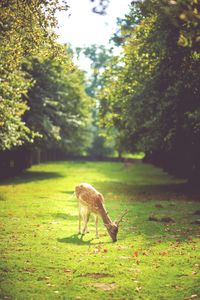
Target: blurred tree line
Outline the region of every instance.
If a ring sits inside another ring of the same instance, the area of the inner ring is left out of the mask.
[[[200,5],[198,0],[155,0],[131,1],[129,14],[122,20],[118,20],[119,30],[112,39],[116,45],[122,47],[122,54],[114,55],[112,50],[93,45],[84,49],[76,49],[77,55],[82,53],[91,61],[91,73],[89,79],[73,64],[71,49],[57,43],[54,30],[57,25],[56,11],[69,9],[65,1],[49,0],[1,0],[0,5],[0,165],[2,178],[6,173],[14,174],[34,163],[42,160],[64,158],[76,155],[88,154],[95,159],[110,155],[116,150],[120,158],[123,152],[144,152],[146,161],[156,164],[172,174],[185,178],[198,185],[200,181],[200,70]],[[104,14],[110,1],[90,1],[95,2],[94,12]]]
[[[0,157],[1,177],[7,174],[14,174],[36,162],[46,159],[52,159],[72,154],[80,156],[89,143],[89,135],[86,128],[90,120],[90,110],[91,100],[85,91],[85,80],[84,73],[74,66],[69,49],[57,43],[54,29],[57,25],[56,12],[62,10],[67,10],[68,6],[65,1],[49,0],[20,0],[1,0],[0,5]]]
[[[151,162],[163,168],[170,173],[188,179],[194,183],[200,183],[200,75],[200,3],[196,0],[145,0],[143,1],[132,1],[130,12],[123,21],[119,19],[120,31],[115,34],[113,38],[116,44],[122,45],[123,49],[122,55],[113,58],[103,75],[104,85],[99,92],[101,122],[101,126],[106,129],[108,136],[114,129],[118,132],[117,136],[119,148],[131,151],[143,151],[146,155],[146,161]]]
[[[112,48],[105,47],[104,45],[93,45],[83,48],[76,48],[76,53],[78,58],[81,59],[81,57],[89,59],[90,65],[90,69],[87,75],[86,88],[87,93],[93,100],[94,105],[91,107],[92,121],[89,127],[91,143],[87,150],[88,156],[93,159],[103,159],[113,156],[115,151],[115,137],[113,136],[108,137],[104,129],[99,126],[100,120],[99,112],[100,102],[98,98],[99,91],[103,88],[104,84],[104,77],[102,76],[107,66],[113,58],[113,53]]]

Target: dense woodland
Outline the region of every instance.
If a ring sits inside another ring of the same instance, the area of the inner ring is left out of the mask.
[[[193,182],[200,179],[200,75],[200,3],[196,1],[155,1],[147,0],[133,4],[127,18],[121,21],[121,33],[114,36],[115,42],[123,45],[123,52],[122,56],[115,58],[105,73],[105,79],[104,88],[100,91],[101,105],[101,123],[109,129],[117,128],[118,132],[119,144],[123,148],[133,151],[143,151],[146,155],[146,160],[156,164],[172,174],[187,178]]]
[[[198,184],[200,180],[200,69],[200,4],[198,0],[148,0],[131,2],[129,14],[122,20],[118,20],[119,30],[110,38],[117,48],[122,49],[119,55],[114,55],[112,49],[94,45],[88,48],[72,50],[69,45],[60,45],[54,32],[57,25],[56,14],[58,10],[68,10],[67,1],[59,2],[55,0],[32,0],[12,1],[2,0],[0,4],[0,157],[1,177],[12,174],[43,160],[61,159],[84,156],[99,159],[118,153],[119,157],[125,152],[144,152],[146,161],[156,164],[171,174],[187,179],[192,183]],[[91,73],[90,78],[72,62],[75,55],[84,55],[91,60]],[[94,1],[94,13],[106,13],[106,7],[109,1]]]

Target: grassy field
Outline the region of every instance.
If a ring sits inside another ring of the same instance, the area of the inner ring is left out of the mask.
[[[0,282],[0,299],[124,299],[165,300],[200,299],[200,285],[199,278],[200,262],[199,257],[200,235],[198,223],[200,207],[198,196],[188,194],[184,182],[170,177],[160,170],[149,165],[138,164],[124,165],[120,163],[98,162],[61,162],[41,164],[33,167],[21,176],[14,179],[1,182],[0,187],[0,211],[1,243]],[[77,235],[78,225],[78,217],[77,202],[75,198],[71,198],[74,190],[74,186],[81,182],[88,182],[92,184],[104,195],[107,209],[113,220],[127,207],[129,211],[119,230],[117,243],[112,243],[102,223],[100,225],[100,239],[95,239],[95,229],[92,217],[89,224],[90,233],[83,237]]]

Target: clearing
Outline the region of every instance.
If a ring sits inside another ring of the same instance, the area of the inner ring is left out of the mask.
[[[34,166],[21,176],[1,182],[0,189],[0,224],[1,230],[0,299],[95,299],[116,299],[173,300],[200,299],[200,292],[199,273],[200,269],[199,250],[200,243],[199,239],[200,235],[198,223],[200,218],[200,205],[198,196],[188,194],[184,180],[176,179],[167,175],[161,170],[150,165],[135,163],[127,166],[121,163],[101,162],[72,162],[63,162],[47,163]],[[100,239],[95,239],[95,229],[93,219],[89,222],[90,233],[81,238],[77,233],[78,227],[78,212],[76,199],[71,197],[74,190],[74,186],[81,182],[87,182],[92,184],[104,195],[107,209],[113,221],[125,209],[130,210],[120,228],[117,243],[112,243],[102,223],[99,224]]]

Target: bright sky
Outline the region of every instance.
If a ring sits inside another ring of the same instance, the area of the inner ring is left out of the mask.
[[[106,45],[109,41],[110,38],[116,29],[116,21],[117,17],[123,18],[125,14],[129,12],[129,5],[131,2],[131,0],[110,0],[110,3],[107,9],[107,14],[103,16],[96,14],[92,12],[92,8],[97,4],[99,0],[92,2],[89,0],[68,0],[67,2],[70,7],[70,9],[66,12],[59,13],[58,19],[59,21],[59,26],[58,33],[60,37],[59,41],[63,43],[70,43],[74,47],[81,47],[88,46],[92,44],[102,44]]]
[[[70,7],[67,12],[60,12],[58,15],[59,28],[57,32],[59,36],[59,42],[64,43],[70,43],[74,47],[85,47],[89,46],[93,44],[106,45],[108,44],[111,37],[116,31],[117,27],[116,22],[118,17],[123,18],[125,14],[129,12],[129,5],[131,2],[131,0],[111,0],[108,7],[106,11],[106,15],[99,15],[93,12],[92,13],[92,8],[99,3],[99,0],[92,2],[89,0],[68,0],[67,2]],[[88,61],[82,57],[79,62],[75,62],[83,69],[88,70],[89,66],[89,61]]]

